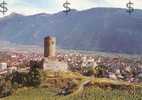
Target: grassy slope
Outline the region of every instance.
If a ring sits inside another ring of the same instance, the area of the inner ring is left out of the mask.
[[[1,99],[4,100],[142,100],[142,85],[140,84],[131,84],[126,82],[120,81],[116,81],[108,79],[102,78],[103,79],[97,78],[89,78],[81,76],[80,75],[76,73],[72,73],[68,72],[69,73],[60,73],[60,77],[57,78],[82,78],[82,81],[81,79],[80,84],[86,81],[91,79],[91,82],[95,85],[82,88],[84,89],[80,91],[67,96],[59,96],[55,95],[57,94],[56,90],[54,90],[50,88],[27,88],[19,89],[16,93],[11,96]],[[141,88],[141,90],[137,92],[133,92],[131,93],[126,89],[127,90],[116,89],[120,86],[128,86],[132,87]],[[114,86],[117,86],[117,88],[100,88],[97,86],[95,86],[96,82],[98,84],[110,84]],[[48,72],[48,79],[51,78],[49,79],[55,78],[52,72]]]
[[[85,88],[83,92],[82,90],[79,94],[64,96],[56,96],[56,92],[55,94],[52,90],[43,88],[39,88],[33,89],[23,90],[20,92],[12,96],[2,99],[3,100],[111,100],[109,99],[114,100],[142,100],[142,94],[130,94],[126,91],[114,90],[107,89],[107,90],[100,89],[100,88],[91,87],[89,88]]]

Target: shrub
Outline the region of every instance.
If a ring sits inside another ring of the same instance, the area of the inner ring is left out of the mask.
[[[17,88],[23,86],[27,86],[29,82],[28,81],[28,73],[23,73],[25,72],[21,73],[20,73],[16,71],[12,73],[12,80],[11,80],[14,87]]]
[[[84,67],[82,70],[83,75],[90,76],[94,74],[94,70],[93,67]]]

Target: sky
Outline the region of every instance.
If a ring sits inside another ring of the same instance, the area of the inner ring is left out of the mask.
[[[26,15],[30,15],[38,13],[56,13],[60,11],[64,10],[63,5],[63,3],[67,0],[5,0],[8,3],[7,8],[9,9],[7,13],[8,14],[12,13],[13,12],[14,12]],[[130,2],[128,1],[130,0],[68,0],[71,3],[70,8],[79,10],[83,10],[96,7],[111,7],[122,8],[126,8],[126,3]],[[134,3],[133,7],[137,9],[142,9],[142,0],[132,0],[130,1]],[[3,0],[0,0],[1,3]]]

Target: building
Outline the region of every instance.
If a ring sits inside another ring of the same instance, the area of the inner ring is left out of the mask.
[[[44,40],[44,53],[43,68],[44,70],[48,70],[59,71],[67,71],[68,70],[68,66],[67,63],[66,63],[62,61],[58,61],[56,58],[56,38],[54,37],[47,36],[49,37],[45,37]]]
[[[56,39],[57,38],[53,37],[47,36],[49,37],[45,37],[44,42],[44,57],[46,57],[51,58],[56,56]]]
[[[7,69],[7,63],[0,63],[0,71],[3,71]]]

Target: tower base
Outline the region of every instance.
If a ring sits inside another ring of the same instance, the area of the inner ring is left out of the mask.
[[[47,70],[58,71],[68,71],[68,67],[67,63],[63,62],[58,62],[60,61],[53,59],[55,60],[52,59],[44,58],[43,65],[43,70]]]

